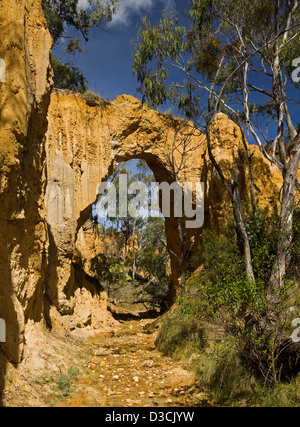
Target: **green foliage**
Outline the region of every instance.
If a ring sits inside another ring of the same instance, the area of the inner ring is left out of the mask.
[[[178,98],[175,86],[167,88],[166,83],[169,76],[169,72],[165,64],[165,60],[172,60],[177,61],[182,47],[184,32],[184,28],[179,26],[175,15],[169,17],[163,16],[157,26],[152,26],[149,19],[146,16],[143,21],[143,26],[139,29],[138,38],[139,42],[135,46],[133,58],[133,71],[142,85],[139,90],[143,95],[143,99],[149,101],[153,107],[163,104],[169,99],[176,103]]]
[[[159,282],[168,279],[167,271],[166,271],[168,255],[164,239],[165,231],[165,226],[163,218],[149,218],[145,226],[141,231],[139,238],[140,246],[137,257],[139,269],[144,271],[150,279],[154,273]]]
[[[203,75],[207,77],[212,76],[217,72],[219,64],[220,59],[222,54],[222,43],[220,38],[216,37],[212,37],[207,40],[203,44],[199,53],[195,59],[194,57],[194,64],[198,73]],[[192,62],[190,62],[191,67]]]
[[[241,357],[242,343],[238,338],[231,335],[222,333],[222,329],[219,325],[208,323],[182,310],[182,305],[175,307],[173,312],[164,318],[156,343],[160,351],[167,355],[178,359],[188,368],[194,370],[199,385],[210,396],[214,406],[249,407],[298,407],[300,403],[299,387],[300,383],[300,376],[294,378],[289,381],[279,383],[271,387],[267,386],[261,379],[256,377],[253,372]]]
[[[52,59],[52,65],[54,73],[54,84],[56,88],[61,89],[65,89],[72,90],[77,92],[84,93],[88,90],[88,86],[87,81],[84,76],[82,72],[77,68],[67,63],[63,63],[57,58],[53,54]]]
[[[71,379],[72,380],[73,380],[77,381],[81,374],[81,370],[80,372],[79,368],[75,367],[76,366],[71,366],[68,370],[68,374]]]
[[[67,396],[70,394],[71,386],[71,381],[68,375],[66,374],[60,374],[58,378],[57,379],[57,386],[58,390],[62,393],[63,396]]]
[[[72,27],[79,31],[87,42],[89,33],[92,28],[102,28],[106,23],[111,21],[113,14],[117,11],[119,4],[118,0],[108,0],[104,1],[100,0],[88,0],[89,7],[85,9],[78,6],[79,0],[42,0],[42,5],[49,29],[55,43],[64,36],[67,28]]]
[[[280,220],[275,204],[272,210],[256,208],[254,212],[248,209],[248,213],[245,217],[246,226],[251,248],[253,268],[255,277],[255,284],[249,281],[246,276],[244,259],[239,250],[236,240],[236,236],[234,228],[228,224],[221,232],[207,230],[203,234],[203,239],[198,252],[195,256],[195,262],[204,266],[204,271],[198,276],[193,276],[191,280],[192,286],[198,287],[197,305],[193,304],[194,309],[200,314],[212,317],[221,312],[230,313],[230,316],[226,315],[227,321],[234,323],[237,315],[244,316],[246,311],[257,318],[265,307],[265,292],[276,255]],[[183,307],[190,303],[182,301]]]
[[[113,14],[117,11],[119,4],[119,0],[88,0],[88,7],[84,9],[78,6],[79,0],[42,0],[42,6],[49,30],[55,45],[62,44],[61,41],[65,36],[69,28],[72,28],[79,32],[84,41],[88,41],[89,34],[92,28],[98,28],[103,29],[107,23],[111,21]],[[55,55],[52,60],[54,75],[55,88],[74,90],[84,92],[87,90],[87,82],[82,72],[75,67],[71,65],[69,61],[62,63]],[[67,37],[68,41],[64,49],[66,53],[73,56],[77,53],[81,53],[85,50],[82,46],[80,40],[76,37]]]
[[[261,327],[268,304],[266,297],[266,290],[276,254],[279,235],[279,226],[280,220],[276,206],[271,210],[256,208],[252,211],[248,209],[248,213],[245,217],[247,230],[250,242],[255,278],[255,283],[249,282],[245,273],[245,266],[243,257],[239,251],[233,227],[227,226],[219,232],[205,230],[199,251],[195,256],[195,261],[203,265],[201,272],[191,276],[188,286],[189,291],[186,297],[178,300],[178,307],[183,315],[210,322],[223,328],[225,332],[236,340],[236,350],[244,365],[263,377],[266,382],[275,384],[281,376],[283,363],[285,367],[283,372],[292,372],[293,366],[286,366],[283,356],[282,343],[282,337],[290,334],[291,318],[286,313],[286,307],[297,306],[297,297],[300,293],[295,291],[295,271],[291,269],[285,280],[285,285],[278,296],[278,303],[276,307],[278,318],[271,333]],[[296,263],[298,261],[300,218],[299,209],[295,209],[295,216],[293,234],[293,252]]]
[[[299,308],[299,289],[297,276],[295,284],[295,270],[291,270],[286,282],[286,286],[280,297],[279,311],[281,316],[274,320],[276,327],[272,328],[272,334],[260,329],[266,306],[266,287],[271,270],[278,240],[278,230],[280,219],[275,205],[271,210],[257,208],[253,211],[248,208],[246,219],[247,230],[249,234],[256,280],[256,286],[247,282],[243,259],[239,251],[234,230],[230,225],[218,231],[206,231],[195,259],[196,265],[202,264],[202,268],[189,277],[186,296],[177,301],[177,305],[173,312],[165,317],[158,336],[157,342],[159,349],[168,355],[178,357],[184,361],[191,361],[201,385],[207,390],[213,392],[213,397],[218,403],[242,406],[252,405],[267,406],[290,406],[299,404],[299,395],[296,391],[296,384],[299,384],[299,377],[292,378],[297,371],[296,362],[284,354],[283,337],[287,338],[291,332],[291,322],[295,315],[295,311],[290,313],[290,307]],[[294,257],[294,262],[298,262],[300,219],[299,207],[295,206],[292,253]],[[279,381],[287,374],[291,380],[290,386]]]
[[[224,234],[217,235],[211,231],[207,231],[203,237],[203,245],[201,245],[201,252],[197,255],[204,264],[205,274],[191,279],[193,286],[198,285],[198,293],[197,304],[195,308],[199,314],[212,318],[221,311],[226,313],[231,312],[231,321],[234,321],[235,316],[246,306],[254,309],[261,302],[262,290],[257,284],[249,283],[245,271],[243,257],[240,255],[235,238],[234,230],[230,229],[225,230]]]
[[[45,385],[51,386],[52,391],[49,396],[49,397],[53,404],[63,400],[72,393],[72,386],[74,382],[78,380],[82,373],[76,366],[71,366],[67,372],[61,372],[59,374],[52,372],[46,373],[42,375],[38,376],[34,379],[34,383],[38,384],[44,388],[47,386]]]
[[[225,340],[213,340],[213,345],[205,348],[194,362],[194,368],[197,374],[198,379],[200,383],[207,391],[211,393],[215,402],[219,405],[226,406],[250,406],[254,399],[260,388],[259,384],[242,362],[237,349],[238,345],[235,338],[227,336]]]
[[[253,268],[256,279],[262,286],[266,286],[276,257],[280,218],[279,215],[277,205],[274,204],[271,214],[267,208],[262,210],[256,207],[255,211],[245,215],[246,227],[252,252],[252,260]],[[245,212],[249,211],[246,206]]]
[[[243,111],[242,88],[244,59],[248,58],[248,80],[257,81],[264,73],[267,81],[272,74],[276,43],[282,43],[284,38],[289,15],[295,2],[287,1],[282,2],[279,12],[279,37],[275,36],[274,0],[265,0],[254,3],[250,0],[191,0],[188,13],[191,19],[180,26],[180,19],[173,15],[169,16],[163,15],[160,21],[154,25],[146,17],[139,31],[133,57],[133,72],[141,85],[139,89],[143,96],[143,100],[156,107],[170,101],[190,118],[206,117],[202,100],[212,84],[215,93],[222,93],[222,98],[233,108]],[[291,77],[293,59],[299,56],[300,35],[299,30],[300,14],[298,8],[293,14],[287,39],[280,51],[280,66],[282,74],[287,74]],[[264,107],[271,98],[267,96],[255,99],[255,112],[259,114],[258,108],[268,111]],[[274,120],[274,107],[270,115]],[[265,64],[258,70],[258,63]],[[267,88],[263,84],[260,93]],[[298,87],[290,79],[290,84]],[[176,73],[171,76],[172,69]],[[254,87],[249,87],[249,93]]]
[[[177,308],[165,318],[160,329],[156,344],[163,353],[168,356],[179,357],[179,358],[191,349],[195,350],[196,349],[200,350],[203,348],[205,340],[205,335],[203,330],[196,317],[188,315],[179,309]]]
[[[130,277],[127,273],[125,262],[121,259],[113,255],[99,254],[91,260],[91,268],[100,282],[106,281],[111,284],[117,284],[121,286],[125,286],[129,280],[130,282]]]
[[[74,381],[77,381],[81,374],[80,370],[76,367],[70,367],[67,373],[61,373],[57,376],[55,381],[56,383],[54,390],[58,390],[61,395],[62,396],[58,395],[57,397],[62,399],[70,395],[72,391],[72,385]]]
[[[134,53],[133,70],[140,84],[140,90],[146,101],[155,106],[171,101],[199,126],[207,127],[214,112],[224,111],[250,130],[252,135],[259,141],[258,135],[268,135],[269,126],[278,127],[279,110],[285,102],[283,133],[286,143],[295,131],[288,123],[291,100],[286,97],[285,90],[299,88],[288,78],[291,72],[291,61],[298,56],[300,35],[299,29],[300,13],[294,1],[283,0],[278,8],[278,1],[264,0],[253,3],[249,0],[190,0],[189,14],[191,19],[180,26],[178,18],[164,16],[155,26],[146,19],[140,30]],[[234,229],[228,227],[219,233],[208,231],[204,234],[197,257],[197,268],[202,262],[203,270],[189,280],[188,295],[179,301],[178,308],[183,315],[208,320],[223,327],[225,332],[236,339],[239,362],[252,369],[266,381],[275,381],[280,377],[282,350],[280,346],[286,294],[291,277],[285,277],[285,283],[278,293],[278,304],[271,304],[266,295],[270,276],[278,249],[279,238],[285,231],[276,209],[269,212],[256,207],[255,211],[244,209],[247,232],[250,243],[255,282],[249,282],[245,270],[245,260],[238,247]],[[296,261],[297,243],[295,239],[298,233],[294,223],[294,240],[292,249]],[[267,317],[270,311],[281,316],[273,321]],[[174,42],[172,47],[163,42],[172,37]],[[208,100],[207,107],[201,101]]]
[[[297,262],[300,254],[300,204],[298,201],[295,205],[294,213],[293,218],[293,238],[292,251],[292,255],[294,262]]]
[[[275,42],[274,0],[265,0],[254,3],[249,0],[244,1],[226,0],[192,0],[190,13],[193,24],[192,29],[189,34],[189,40],[188,45],[193,57],[202,56],[202,50],[208,51],[208,55],[211,54],[211,60],[207,57],[206,66],[203,61],[203,66],[208,76],[213,79],[215,77],[216,67],[210,70],[212,61],[219,61],[224,54],[225,61],[225,68],[229,66],[232,61],[238,61],[242,59],[243,51],[254,55],[252,42],[255,41],[256,45],[260,46],[264,46],[269,42],[269,46],[262,49],[263,55],[269,66],[273,59]],[[290,36],[295,36],[291,43],[287,43],[281,51],[282,66],[287,69],[290,65],[290,61],[296,57],[300,40],[297,26],[290,30]],[[294,2],[288,1],[282,2],[279,14],[279,25],[281,34],[279,41],[284,37],[285,23],[288,15],[293,7]],[[296,11],[292,18],[294,24],[299,23],[299,11]],[[247,44],[243,45],[241,39],[245,40]],[[252,60],[250,57],[250,63],[253,64]],[[239,33],[235,30],[239,28]],[[216,34],[221,36],[216,38]]]

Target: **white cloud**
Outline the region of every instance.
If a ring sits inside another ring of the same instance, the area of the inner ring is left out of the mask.
[[[111,25],[123,25],[128,26],[131,21],[131,15],[134,13],[149,12],[152,8],[155,0],[120,0],[120,6],[119,10],[114,16]]]
[[[85,9],[86,8],[89,6],[88,3],[88,1],[86,0],[79,0],[78,5],[80,7]]]
[[[164,8],[168,8],[168,10],[175,10],[175,0],[120,0],[120,6],[118,12],[114,15],[111,23],[109,24],[112,26],[117,26],[122,25],[126,26],[130,25],[132,15],[136,13],[145,13],[149,12],[156,6]],[[79,0],[78,6],[86,9],[89,5],[87,0]]]
[[[131,21],[132,14],[137,13],[145,13],[150,12],[156,5],[163,8],[167,8],[170,10],[175,10],[175,4],[174,0],[120,0],[120,6],[119,11],[115,14],[111,23],[112,26],[124,25],[126,26],[130,25]]]

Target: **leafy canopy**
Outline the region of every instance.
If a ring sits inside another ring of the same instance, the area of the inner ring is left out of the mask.
[[[189,117],[200,118],[201,108],[208,97],[210,92],[222,99],[221,106],[226,114],[235,111],[243,111],[245,105],[244,92],[244,78],[245,64],[247,64],[247,82],[248,106],[254,115],[266,114],[277,120],[273,97],[274,81],[274,65],[277,51],[280,59],[280,70],[283,80],[287,79],[289,85],[293,85],[291,78],[293,59],[299,56],[300,46],[300,16],[299,7],[295,8],[295,1],[285,0],[280,2],[279,10],[276,11],[278,0],[190,0],[188,14],[181,25],[178,18],[173,14],[167,16],[166,12],[157,24],[153,25],[146,16],[139,30],[133,56],[133,71],[140,84],[139,90],[145,101],[156,107],[170,101]]]
[[[113,14],[117,11],[119,4],[119,0],[87,0],[87,4],[85,8],[78,6],[79,0],[42,0],[42,6],[47,22],[49,30],[53,39],[54,45],[64,44],[63,40],[67,40],[65,51],[72,58],[75,54],[84,52],[80,39],[88,43],[90,30],[94,28],[104,29],[106,24],[112,20]],[[76,90],[83,92],[87,90],[87,82],[83,74],[73,65],[70,59],[64,64],[55,56],[53,56],[54,82],[56,88]],[[75,29],[79,34],[80,38],[67,35],[70,28]]]

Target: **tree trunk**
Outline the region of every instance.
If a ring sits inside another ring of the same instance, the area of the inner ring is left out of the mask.
[[[127,256],[127,245],[128,241],[127,237],[125,237],[124,242],[124,253],[123,260],[125,263]]]
[[[252,266],[252,260],[251,253],[250,244],[244,220],[242,213],[242,209],[241,204],[240,195],[237,182],[236,172],[234,170],[232,175],[231,188],[223,173],[212,152],[211,148],[210,131],[208,125],[206,133],[209,157],[212,163],[216,169],[223,184],[225,188],[229,194],[232,202],[233,209],[235,222],[235,228],[237,236],[238,242],[241,252],[245,258],[245,264],[247,277],[250,282],[255,283],[255,279]]]
[[[293,148],[290,154],[290,159],[284,176],[284,180],[282,192],[282,202],[280,220],[280,225],[278,245],[276,259],[273,267],[268,285],[267,297],[269,302],[276,303],[278,298],[278,292],[283,286],[283,282],[286,272],[286,270],[291,260],[291,254],[292,232],[294,206],[295,190],[296,176],[298,171],[300,159],[300,132],[292,142]]]
[[[184,242],[184,238],[182,229],[182,225],[181,218],[177,218],[177,223],[178,231],[180,246],[180,255],[179,259],[180,269],[180,274],[181,282],[180,287],[181,291],[181,295],[182,299],[184,297],[186,292],[185,283],[186,276],[185,273],[185,263]]]
[[[108,216],[108,212],[106,209],[105,213],[104,224],[104,234],[106,237],[107,231],[107,224]]]
[[[250,196],[252,211],[255,215],[256,207],[255,192],[254,187],[255,189],[254,180],[254,174],[252,162],[252,157],[254,153],[250,154],[244,131],[240,122],[239,121],[239,125],[242,136],[242,140],[247,158],[250,180]]]
[[[242,213],[241,203],[237,180],[236,172],[234,171],[232,175],[232,184],[231,182],[232,190],[232,201],[235,223],[235,227],[239,246],[241,252],[245,259],[245,264],[247,277],[250,282],[255,283],[255,279],[252,266],[252,261],[250,244],[244,220]]]
[[[135,234],[137,219],[135,218],[133,226],[132,240],[133,250],[133,259],[132,276],[132,282],[133,286],[135,284],[135,280],[136,264],[136,260],[135,243]]]

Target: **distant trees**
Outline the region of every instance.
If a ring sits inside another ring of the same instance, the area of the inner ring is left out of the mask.
[[[145,225],[139,234],[138,239],[138,243],[137,264],[139,269],[145,275],[149,282],[154,282],[165,281],[168,277],[168,266],[169,256],[166,243],[164,218],[149,218]]]
[[[119,183],[120,175],[127,176],[129,186],[132,182],[141,182],[150,186],[155,179],[144,161],[139,161],[136,166],[137,172],[132,174],[125,163],[121,163],[115,173],[111,178],[112,185],[114,184],[116,192],[117,211],[115,216],[109,216],[109,209],[105,218],[98,218],[103,233],[101,238],[110,240],[113,239],[119,243],[120,252],[119,255],[110,252],[105,244],[105,253],[98,254],[92,261],[92,268],[100,279],[122,286],[129,282],[128,278],[130,274],[130,280],[133,286],[139,286],[143,283],[145,294],[150,293],[154,299],[158,301],[165,296],[165,290],[169,284],[169,273],[168,268],[169,260],[169,256],[166,243],[164,218],[139,217],[125,216],[120,215],[120,206]],[[133,203],[136,194],[131,194],[127,203]],[[105,208],[109,207],[104,202]],[[112,264],[113,270],[110,269]],[[99,201],[101,201],[101,195]]]
[[[113,254],[108,252],[109,253],[101,253],[94,257],[91,261],[91,269],[95,274],[97,278],[101,283],[106,282],[106,289],[109,295],[111,289],[115,286],[122,287],[126,285],[131,279],[127,272],[127,269],[124,261],[117,256]]]
[[[79,0],[42,0],[42,6],[47,21],[48,27],[53,39],[54,45],[64,44],[65,40],[68,40],[65,49],[65,53],[74,58],[76,53],[81,53],[85,50],[82,46],[80,39],[75,36],[68,36],[67,32],[69,28],[73,28],[86,43],[88,41],[90,31],[94,28],[105,29],[106,24],[112,20],[113,14],[117,11],[119,4],[119,0],[86,0],[86,7],[79,7]],[[62,62],[53,54],[52,63],[54,74],[54,79],[55,87],[63,89],[67,89],[85,92],[88,88],[86,79],[81,71],[72,64],[72,60],[69,60],[65,63]]]

